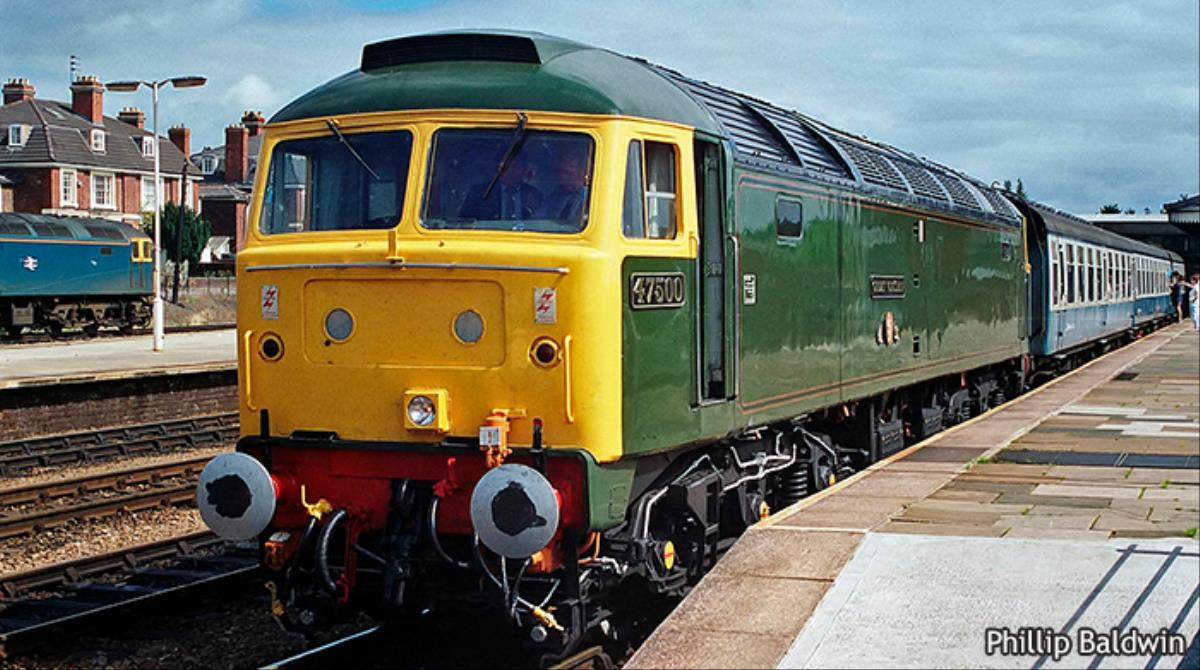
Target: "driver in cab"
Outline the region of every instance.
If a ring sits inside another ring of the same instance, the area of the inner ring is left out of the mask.
[[[518,151],[511,159],[488,193],[489,183],[481,183],[471,188],[464,200],[459,215],[464,218],[479,220],[526,220],[534,218],[541,210],[544,200],[543,194],[534,186],[528,182],[528,165],[523,151]]]

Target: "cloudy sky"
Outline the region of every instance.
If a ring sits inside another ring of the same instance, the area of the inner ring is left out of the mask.
[[[637,55],[686,73],[796,109],[843,129],[877,138],[957,168],[986,181],[1021,178],[1032,197],[1071,211],[1091,212],[1108,202],[1157,212],[1162,203],[1200,191],[1200,4],[1195,0],[1100,0],[1069,2],[946,0],[822,2],[716,2],[672,3],[656,0],[529,1],[469,0],[377,2],[362,0],[194,0],[162,3],[157,0],[0,0],[0,78],[29,77],[42,98],[68,100],[68,57],[74,53],[81,60],[81,72],[107,80],[199,74],[209,77],[207,88],[166,92],[161,104],[161,127],[183,122],[193,129],[193,147],[223,143],[222,128],[251,108],[270,115],[295,96],[357,65],[362,43],[431,30],[480,27],[538,30]],[[149,95],[106,94],[106,114],[132,103],[149,110]]]

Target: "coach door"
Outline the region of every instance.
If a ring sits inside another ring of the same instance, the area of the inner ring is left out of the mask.
[[[700,404],[721,401],[733,395],[728,383],[726,344],[727,311],[726,306],[727,249],[723,221],[722,177],[720,151],[716,144],[698,140],[695,144],[695,158],[698,226],[700,238],[697,277],[699,301],[697,312],[698,358],[698,383]]]

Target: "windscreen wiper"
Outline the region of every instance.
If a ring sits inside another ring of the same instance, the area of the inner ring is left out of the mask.
[[[497,182],[507,169],[523,143],[525,135],[525,129],[528,118],[526,114],[518,111],[517,118],[517,124],[509,145],[494,175],[488,185],[483,194],[482,199],[486,200],[495,186]]]
[[[347,149],[350,153],[376,181],[382,181],[381,177],[371,167],[365,160],[353,147],[332,119],[327,119],[326,123],[332,132]]]

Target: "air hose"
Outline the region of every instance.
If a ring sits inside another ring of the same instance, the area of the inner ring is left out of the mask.
[[[325,589],[332,595],[338,595],[339,589],[335,581],[330,575],[328,564],[328,555],[329,543],[334,530],[347,517],[346,509],[338,509],[331,515],[318,534],[314,557],[314,566]]]

